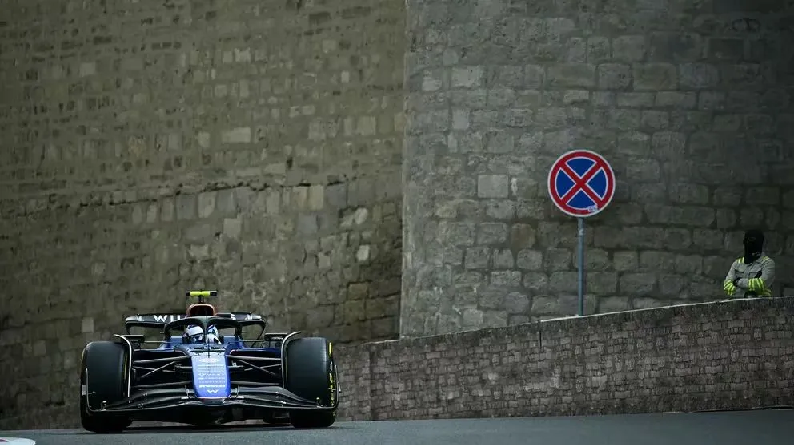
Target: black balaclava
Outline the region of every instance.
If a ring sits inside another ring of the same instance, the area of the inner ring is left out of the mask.
[[[759,230],[748,230],[745,234],[743,242],[744,248],[744,263],[749,264],[759,259],[760,258],[764,243],[764,234]]]

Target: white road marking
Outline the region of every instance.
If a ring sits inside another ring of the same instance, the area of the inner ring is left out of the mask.
[[[35,445],[36,442],[30,439],[25,438],[11,437],[0,437],[0,444],[19,445]]]

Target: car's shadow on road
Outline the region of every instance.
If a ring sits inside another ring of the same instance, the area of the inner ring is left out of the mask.
[[[254,425],[219,425],[203,427],[195,427],[187,425],[161,426],[131,426],[124,430],[123,434],[171,433],[195,433],[199,434],[214,433],[230,433],[253,432],[259,431],[266,432],[293,431],[310,431],[334,429],[350,429],[350,426],[339,425],[335,424],[327,428],[310,429],[297,429],[289,425],[278,425],[256,424]],[[84,432],[87,434],[94,434],[96,433]]]

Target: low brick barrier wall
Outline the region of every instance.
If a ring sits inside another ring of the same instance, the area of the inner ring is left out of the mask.
[[[739,409],[793,404],[793,298],[775,298],[726,301],[560,319],[501,328],[351,346],[339,345],[334,348],[340,368],[341,399],[340,420],[370,420],[508,416],[537,416]],[[60,407],[42,407],[18,417],[7,416],[0,419],[0,429],[33,428],[79,428],[76,402]],[[165,425],[161,423],[139,423],[135,426]]]
[[[517,326],[335,348],[340,367],[341,403],[340,420],[369,420],[509,416],[538,416],[738,409],[793,404],[793,298],[733,300],[545,321]]]

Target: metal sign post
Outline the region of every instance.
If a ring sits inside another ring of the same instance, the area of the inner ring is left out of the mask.
[[[583,316],[585,312],[584,304],[585,284],[584,259],[584,219],[597,214],[609,205],[614,195],[616,186],[614,173],[609,163],[601,156],[591,151],[585,150],[573,150],[562,155],[553,163],[548,176],[548,191],[553,202],[559,210],[568,215],[577,218],[578,224],[578,296],[579,300],[578,315]]]
[[[579,304],[578,315],[583,316],[584,314],[584,218],[577,218],[578,224],[578,300]]]

